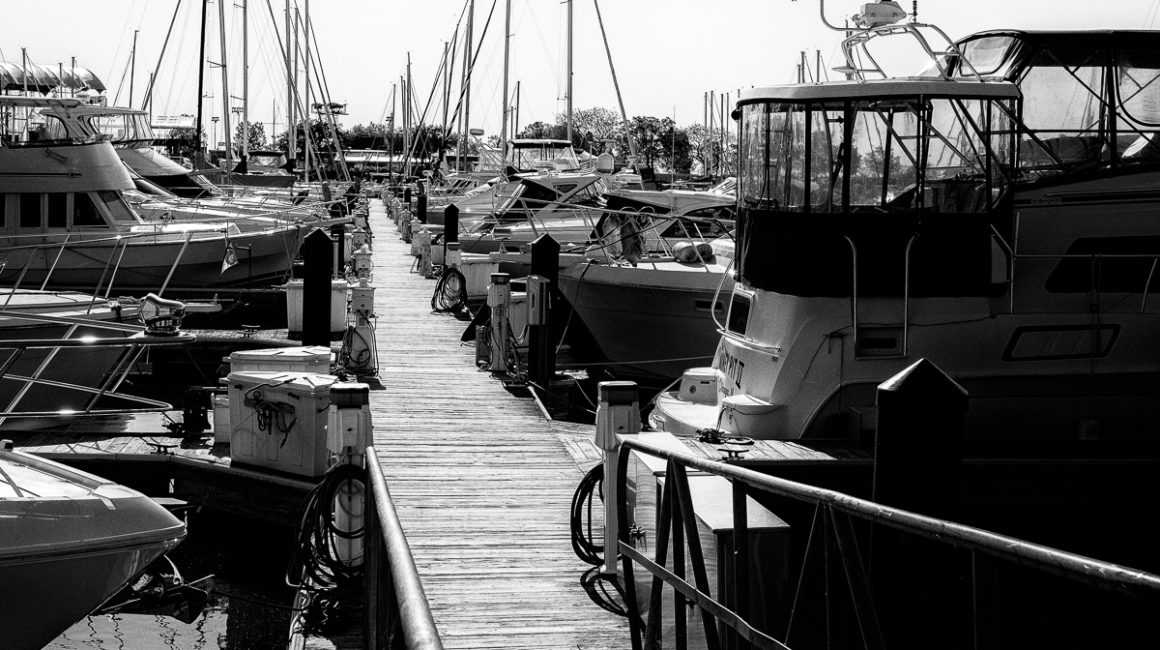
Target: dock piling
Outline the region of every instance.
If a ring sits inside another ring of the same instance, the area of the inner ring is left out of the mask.
[[[334,248],[331,237],[321,229],[317,228],[306,237],[303,246],[303,261],[302,342],[305,346],[315,345],[330,346],[331,285]]]
[[[558,283],[560,246],[550,234],[542,234],[531,243],[531,274],[528,289],[532,310],[529,317],[529,372],[531,381],[547,389],[555,375],[556,358],[551,329],[551,315],[553,300]],[[537,282],[537,294],[533,294],[533,284],[531,278],[540,278]],[[534,311],[538,322],[531,320]]]

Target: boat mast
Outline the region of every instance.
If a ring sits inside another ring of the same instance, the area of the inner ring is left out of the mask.
[[[404,137],[405,148],[406,152],[404,162],[404,176],[407,177],[411,175],[411,157],[413,145],[412,129],[413,127],[411,106],[413,90],[413,83],[411,71],[411,57],[409,51],[407,57],[406,75],[403,99]]]
[[[393,83],[391,94],[391,105],[390,130],[388,133],[388,168],[389,178],[393,180],[393,168],[394,146],[393,146],[396,130],[396,121],[397,85]]]
[[[242,101],[241,162],[243,166],[247,164],[249,150],[248,145],[249,139],[248,100],[248,18],[247,14],[248,0],[241,0],[242,24],[243,36],[242,41],[243,45],[242,58],[243,90]]]
[[[618,100],[619,106],[626,130],[626,136],[630,151],[630,156],[634,163],[637,159],[638,154],[636,145],[628,130],[629,123],[612,58],[611,53],[598,2],[598,0],[593,0],[610,68],[611,75]]]
[[[133,106],[134,93],[135,69],[137,42],[139,30],[134,30],[132,49],[131,48],[130,79],[129,77],[130,84],[129,99],[128,103],[129,107]]]
[[[308,28],[309,22],[309,0],[305,0],[304,5],[305,20],[303,24],[303,30],[306,43],[304,58],[305,68],[304,72],[305,90],[305,98],[304,105],[306,122],[304,147],[305,151],[305,161],[304,180],[309,183],[310,173],[311,131],[310,113],[312,100],[310,78],[310,40]]]
[[[459,153],[457,165],[461,170],[466,171],[467,136],[470,126],[470,68],[473,56],[473,27],[475,8],[475,0],[469,0],[469,12],[466,27],[465,41],[466,43],[461,86],[464,94],[464,107],[459,134]]]
[[[160,70],[160,67],[167,49],[182,2],[182,0],[178,0],[164,41],[154,71],[151,75],[149,83],[141,106],[142,110],[148,109],[152,113],[152,95],[155,82]],[[75,78],[75,68],[74,70],[74,80]]]
[[[287,126],[288,130],[287,137],[287,159],[292,170],[296,160],[297,152],[296,142],[297,130],[295,119],[296,90],[294,60],[292,51],[291,28],[293,21],[290,9],[290,0],[285,0],[285,35],[286,41],[285,56],[287,91]]]
[[[223,94],[222,103],[226,168],[232,169],[233,161],[231,141],[230,114],[230,104],[228,90],[228,73],[225,26],[225,1],[218,0],[220,49],[221,59],[220,63]]]
[[[567,0],[567,74],[566,133],[566,139],[572,144],[573,119],[573,0]]]
[[[505,0],[505,24],[504,57],[503,86],[502,94],[503,100],[501,134],[501,158],[506,164],[508,151],[508,136],[509,94],[510,41],[511,0]]]
[[[203,121],[205,51],[205,43],[208,0],[202,0],[202,6],[200,36],[200,46],[198,80],[197,122],[196,126],[197,148],[195,153],[194,168],[201,169],[205,167],[205,151]]]

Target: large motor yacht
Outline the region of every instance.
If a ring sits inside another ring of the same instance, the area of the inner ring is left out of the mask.
[[[919,358],[928,358],[970,392],[969,435],[1035,438],[1148,438],[1160,427],[1155,406],[1158,381],[1156,278],[1160,233],[1155,217],[1160,176],[1155,140],[1160,130],[1160,68],[1155,53],[1156,33],[1053,33],[991,32],[966,39],[934,62],[927,75],[754,89],[741,94],[735,116],[740,120],[738,280],[712,368],[688,370],[677,386],[659,396],[649,421],[657,428],[679,432],[713,429],[756,438],[834,437],[872,430],[876,420],[875,388]],[[874,35],[860,32],[852,38],[860,48]]]

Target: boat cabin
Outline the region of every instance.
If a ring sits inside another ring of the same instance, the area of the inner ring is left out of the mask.
[[[739,97],[740,141],[738,191],[740,241],[739,274],[754,289],[806,297],[893,296],[988,296],[994,291],[992,274],[992,226],[1009,223],[1019,95],[1013,84],[911,79],[787,86],[749,90]]]

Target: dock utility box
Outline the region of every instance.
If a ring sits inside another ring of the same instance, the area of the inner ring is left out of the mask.
[[[232,352],[228,357],[230,372],[274,371],[281,372],[309,372],[329,375],[331,367],[331,349],[323,346],[295,346]]]
[[[303,330],[304,316],[304,281],[300,279],[292,279],[286,284],[288,334],[293,335],[301,335]],[[331,299],[329,319],[330,334],[342,333],[345,329],[347,312],[348,292],[349,286],[346,280],[331,279]]]
[[[320,477],[326,472],[328,456],[326,427],[331,388],[338,378],[327,374],[304,372],[253,371],[230,373],[227,378],[230,409],[230,453],[232,462],[261,466],[284,472],[310,477]]]

